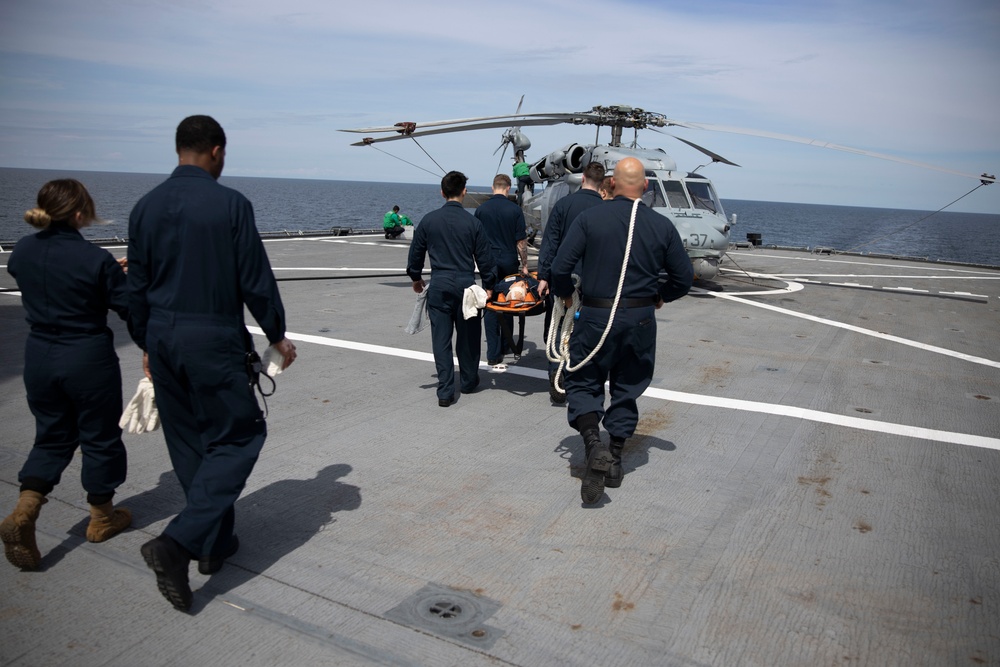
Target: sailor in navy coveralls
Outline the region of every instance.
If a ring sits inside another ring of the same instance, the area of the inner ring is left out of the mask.
[[[600,163],[592,162],[583,169],[581,189],[558,200],[550,213],[544,229],[542,243],[539,251],[537,276],[539,281],[539,295],[546,298],[546,306],[543,329],[545,341],[548,340],[552,309],[552,297],[549,293],[549,284],[551,280],[551,265],[569,229],[580,213],[604,202],[598,190],[604,179],[605,169]],[[550,361],[548,366],[550,386],[550,398],[556,403],[564,403],[566,398],[564,393],[560,392],[555,388],[554,379],[558,364]],[[556,326],[561,328],[561,322],[557,322]],[[578,273],[580,269],[578,266],[574,272]]]
[[[594,359],[569,375],[566,382],[569,424],[580,431],[584,441],[587,464],[580,495],[585,503],[595,503],[602,498],[605,486],[616,487],[622,483],[621,454],[625,440],[633,434],[638,422],[637,399],[651,383],[655,360],[656,332],[655,309],[687,294],[693,281],[693,269],[678,233],[670,221],[639,202],[637,210],[629,261],[619,304],[610,333]],[[569,300],[574,292],[570,276],[578,262],[582,262],[582,307],[570,339],[570,363],[575,366],[596,348],[608,323],[623,263],[633,200],[639,199],[647,186],[641,161],[628,157],[616,165],[613,183],[617,196],[611,202],[582,212],[562,243],[552,266],[552,289],[556,296]],[[602,444],[598,427],[601,419],[610,436],[610,446]],[[610,403],[605,411],[603,384],[610,380]]]
[[[186,609],[192,604],[187,570],[189,558],[198,558],[201,573],[213,573],[238,547],[234,527],[234,505],[250,475],[266,437],[266,424],[248,377],[246,355],[254,346],[244,323],[244,304],[288,366],[295,358],[295,346],[285,338],[285,314],[274,276],[257,230],[251,204],[243,195],[216,182],[224,167],[225,133],[215,120],[207,116],[191,116],[179,124],[176,137],[179,165],[167,180],[138,201],[129,218],[128,289],[134,340],[145,350],[171,461],[186,496],[186,506],[168,525],[162,535],[141,547],[146,563],[156,572],[160,591],[176,608]]]
[[[477,264],[484,291],[491,292],[496,280],[492,249],[481,222],[463,208],[462,201],[466,192],[466,176],[453,170],[444,176],[441,183],[442,196],[447,200],[441,208],[425,215],[415,229],[408,256],[407,273],[413,282],[413,291],[420,295],[426,284],[421,277],[426,255],[429,255],[432,274],[428,287],[427,308],[430,321],[433,352],[438,378],[437,396],[440,407],[448,407],[455,399],[455,377],[452,353],[452,332],[456,333],[454,350],[459,360],[461,392],[468,393],[475,391],[479,384],[478,366],[481,348],[481,326],[479,317],[465,319],[462,311],[464,290],[474,284],[474,273]]]
[[[497,174],[492,182],[493,196],[484,202],[476,209],[474,216],[481,221],[492,246],[498,283],[508,276],[518,273],[527,275],[527,245],[525,219],[520,207],[508,198],[511,180],[506,174]],[[503,361],[506,344],[501,335],[499,317],[504,317],[508,322],[507,330],[513,330],[513,316],[508,314],[501,315],[487,308],[483,316],[487,346],[487,364],[496,365]]]
[[[36,421],[35,441],[18,476],[21,492],[16,509],[0,526],[6,556],[12,564],[25,569],[37,569],[41,561],[35,538],[35,523],[42,505],[73,458],[78,446],[82,452],[81,481],[91,507],[91,521],[86,533],[88,541],[101,542],[129,526],[132,517],[126,508],[112,508],[112,496],[126,478],[127,458],[118,423],[122,413],[122,389],[120,367],[107,317],[109,309],[128,320],[126,278],[122,268],[110,253],[84,239],[78,230],[96,220],[93,200],[82,184],[70,178],[47,182],[38,193],[38,207],[25,212],[25,220],[43,230],[19,240],[7,261],[7,270],[17,281],[30,330],[25,343],[24,376],[28,405]]]

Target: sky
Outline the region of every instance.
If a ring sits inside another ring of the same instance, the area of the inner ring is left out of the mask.
[[[522,113],[580,112],[598,105],[629,104],[676,119],[812,138],[975,174],[1000,172],[1000,4],[993,0],[775,0],[768,2],[641,0],[537,0],[526,3],[439,0],[429,4],[390,0],[344,3],[321,0],[5,0],[0,5],[0,167],[168,173],[176,163],[172,139],[178,122],[190,114],[212,114],[224,127],[228,137],[226,175],[438,184],[441,173],[424,151],[445,168],[464,171],[473,185],[488,185],[498,169],[501,130],[483,130],[381,144],[375,147],[350,147],[360,136],[339,129],[513,113],[523,94]],[[670,131],[742,165],[701,167],[723,198],[930,210],[940,209],[977,187],[978,180],[818,147],[735,134],[675,128]],[[532,144],[527,157],[532,162],[570,143],[593,143],[594,127],[525,127]],[[670,137],[640,131],[640,146],[665,149],[685,172],[706,163],[704,156]],[[1000,183],[977,189],[948,210],[1000,214]],[[510,173],[509,152],[499,170]]]

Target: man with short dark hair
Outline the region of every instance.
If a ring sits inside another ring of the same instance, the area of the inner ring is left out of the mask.
[[[476,209],[474,216],[481,221],[491,243],[498,283],[514,273],[528,274],[525,219],[521,207],[510,200],[508,195],[512,184],[507,174],[496,174],[492,187],[493,195]],[[500,317],[504,317],[508,322],[507,330],[512,332],[513,318],[510,314],[499,315],[487,308],[483,317],[487,344],[487,363],[492,366],[502,363],[507,345],[501,335]]]
[[[439,407],[448,407],[455,401],[455,378],[451,335],[455,334],[455,352],[459,360],[461,392],[465,394],[474,392],[479,384],[478,366],[481,348],[481,330],[479,317],[463,318],[464,291],[475,283],[474,273],[477,263],[483,287],[489,295],[496,280],[491,246],[481,222],[463,208],[467,179],[461,172],[451,171],[441,179],[441,192],[446,201],[442,207],[425,215],[415,229],[408,256],[407,273],[413,282],[413,291],[419,295],[427,287],[427,308],[430,321],[433,352],[438,378],[437,394]],[[421,277],[426,255],[429,255],[432,274],[429,286]]]
[[[545,340],[548,341],[552,310],[552,297],[548,295],[551,276],[551,265],[569,229],[581,212],[604,202],[599,192],[605,176],[605,168],[600,163],[591,162],[583,170],[581,188],[575,192],[557,201],[551,211],[543,232],[543,238],[538,258],[539,295],[546,298],[546,307],[543,326]],[[565,403],[566,394],[555,386],[555,375],[558,367],[557,363],[549,362],[550,399],[559,405]],[[555,323],[558,328],[562,323]]]
[[[193,600],[187,573],[190,560],[198,559],[201,574],[215,573],[240,546],[234,532],[234,506],[259,455],[266,436],[266,423],[255,398],[248,363],[254,345],[243,320],[246,306],[287,368],[296,358],[295,346],[285,337],[285,316],[279,292],[256,226],[252,206],[243,195],[216,182],[224,168],[226,140],[222,127],[211,117],[202,115],[185,118],[176,129],[176,148],[180,162],[169,178],[138,201],[129,218],[128,281],[130,317],[135,342],[144,350],[144,367],[154,386],[157,405],[174,470],[185,493],[186,505],[158,537],[143,544],[140,552],[156,576],[159,590],[176,609],[188,610]]]
[[[632,436],[638,423],[637,399],[651,383],[655,362],[656,340],[655,309],[688,293],[693,280],[693,270],[680,236],[671,221],[639,201],[647,185],[643,164],[637,158],[625,158],[616,164],[612,184],[616,197],[606,204],[586,210],[577,217],[557,253],[551,268],[552,292],[570,305],[574,291],[571,275],[578,263],[582,263],[582,305],[570,339],[570,364],[576,366],[593,353],[591,360],[569,374],[566,384],[568,400],[568,423],[582,434],[586,463],[580,496],[587,505],[601,500],[605,487],[620,487],[623,476],[621,457],[626,439]],[[625,256],[632,216],[635,215],[630,257]],[[602,442],[599,429],[602,420],[611,440],[608,446]],[[604,383],[609,381],[611,398],[605,411]],[[619,293],[619,280],[624,276]]]

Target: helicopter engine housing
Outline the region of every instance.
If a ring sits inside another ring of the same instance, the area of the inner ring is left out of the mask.
[[[540,182],[556,178],[567,173],[579,173],[586,165],[585,159],[588,153],[587,147],[575,143],[565,146],[560,150],[554,151],[534,164],[532,168],[532,177],[536,182]]]

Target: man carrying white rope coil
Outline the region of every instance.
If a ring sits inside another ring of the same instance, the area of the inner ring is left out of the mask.
[[[579,214],[585,210],[604,203],[598,191],[604,179],[605,167],[597,162],[591,162],[583,169],[581,186],[579,190],[557,201],[552,210],[545,225],[541,247],[539,251],[537,275],[539,281],[538,292],[546,300],[546,307],[544,323],[544,338],[548,341],[552,317],[553,298],[549,293],[549,283],[551,279],[551,265],[565,236]],[[563,404],[566,399],[565,392],[554,383],[558,364],[550,360],[549,365],[550,399],[557,404]],[[557,318],[555,326],[560,328],[561,324]]]
[[[638,201],[647,185],[641,161],[627,157],[616,165],[613,177],[615,199],[580,213],[563,241],[551,267],[551,290],[561,300],[556,307],[574,308],[576,291],[571,275],[579,262],[582,266],[580,310],[566,344],[556,345],[562,357],[557,382],[565,369],[569,425],[580,432],[585,446],[586,465],[580,496],[586,505],[602,499],[605,487],[620,487],[623,477],[621,457],[626,439],[632,436],[638,422],[637,399],[651,383],[655,362],[656,332],[655,309],[688,293],[693,280],[693,270],[677,230],[669,220]],[[610,381],[611,402],[604,408],[604,382]],[[603,442],[599,431],[602,420],[611,440],[608,445]]]

